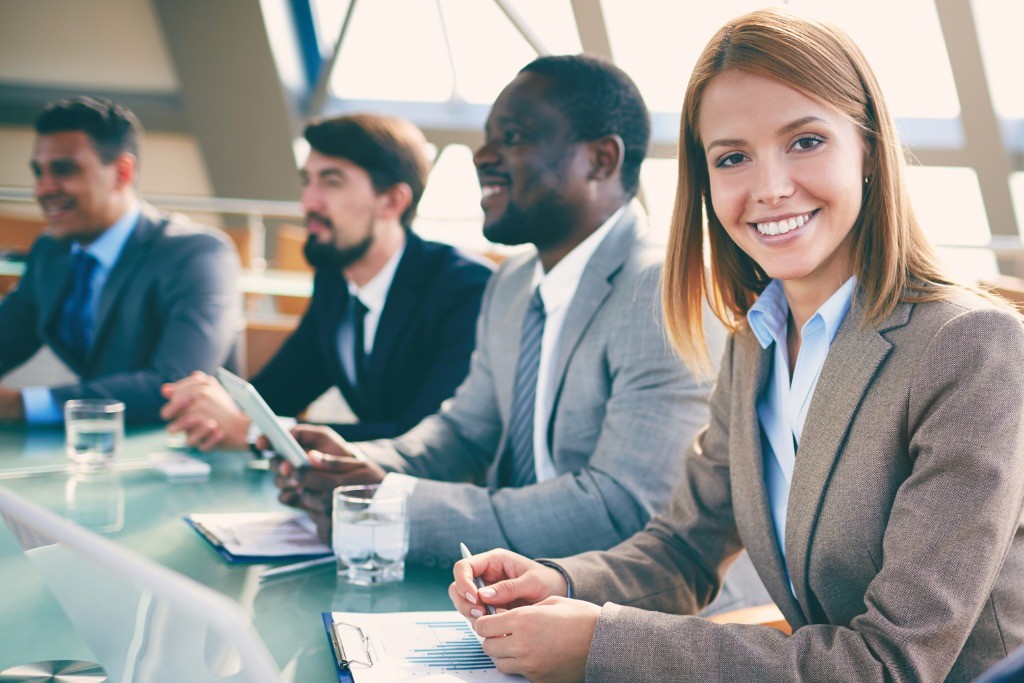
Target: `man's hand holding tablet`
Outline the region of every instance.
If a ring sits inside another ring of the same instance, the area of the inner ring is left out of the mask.
[[[332,493],[337,486],[348,485],[381,483],[386,473],[380,466],[362,454],[356,446],[346,441],[333,430],[325,426],[300,424],[293,428],[289,436],[303,448],[306,454],[308,466],[297,467],[289,460],[275,457],[271,462],[271,468],[275,474],[275,483],[280,490],[279,499],[282,503],[307,511],[316,523],[321,539],[329,543]],[[264,436],[257,441],[257,448],[273,449],[273,442]]]
[[[252,385],[236,375],[223,368],[219,368],[216,373],[218,380],[227,392],[269,441],[275,451],[296,467],[302,467],[310,464],[305,451],[286,429],[278,421],[276,416]]]

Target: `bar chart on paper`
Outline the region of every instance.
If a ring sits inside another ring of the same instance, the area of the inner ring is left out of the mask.
[[[373,662],[372,666],[352,665],[351,672],[356,683],[374,683],[378,681],[463,681],[474,683],[523,680],[519,677],[503,674],[496,669],[492,660],[484,653],[479,639],[466,621],[456,612],[413,612],[382,614],[333,613],[328,615],[334,623],[328,626],[343,652],[339,658]]]
[[[414,627],[426,636],[421,643],[422,647],[411,647],[401,654],[410,666],[424,668],[423,673],[482,671],[495,668],[493,661],[485,654],[477,637],[466,621],[460,620],[423,621],[415,622]]]

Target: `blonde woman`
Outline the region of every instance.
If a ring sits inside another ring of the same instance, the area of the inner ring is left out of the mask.
[[[901,144],[874,75],[851,39],[831,26],[769,10],[746,15],[721,28],[704,51],[687,88],[680,133],[679,185],[665,274],[664,303],[668,332],[691,368],[707,367],[699,309],[704,298],[732,330],[712,404],[712,418],[687,453],[686,474],[667,512],[617,548],[541,564],[499,549],[456,564],[450,593],[457,608],[472,620],[499,668],[538,680],[861,681],[969,681],[1024,640],[1024,414],[1024,330],[1017,316],[984,295],[955,284],[945,273],[908,204]],[[714,598],[728,564],[743,547],[793,630],[791,637],[768,627],[715,624],[692,615]],[[710,249],[710,275],[704,271],[704,247]],[[487,587],[477,591],[472,577],[481,575]],[[485,604],[499,607],[498,614],[484,616]]]

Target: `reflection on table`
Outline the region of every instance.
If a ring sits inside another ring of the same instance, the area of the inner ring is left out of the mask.
[[[249,453],[216,453],[206,457],[213,467],[210,480],[198,483],[169,483],[147,465],[147,454],[167,449],[167,435],[162,429],[129,430],[117,471],[91,478],[65,470],[63,430],[0,427],[0,484],[59,514],[96,527],[104,536],[218,591],[239,602],[251,618],[278,665],[296,681],[328,681],[336,679],[320,616],[323,611],[373,612],[451,609],[447,594],[450,571],[409,566],[404,582],[370,588],[353,587],[338,581],[332,567],[260,582],[256,575],[268,565],[230,566],[181,520],[186,513],[280,510],[271,476],[264,469],[252,468]],[[5,526],[0,527],[0,670],[29,662],[58,659],[95,660]]]

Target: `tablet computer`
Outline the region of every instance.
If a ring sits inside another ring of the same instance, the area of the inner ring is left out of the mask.
[[[309,464],[309,460],[304,450],[288,430],[281,426],[273,412],[251,384],[224,368],[218,368],[216,375],[218,380],[230,396],[268,439],[276,452],[295,466],[305,466]]]

